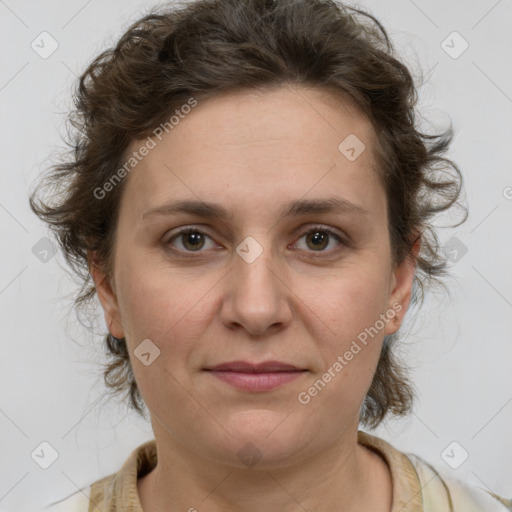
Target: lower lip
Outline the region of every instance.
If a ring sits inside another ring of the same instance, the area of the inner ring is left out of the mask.
[[[207,370],[214,376],[240,389],[248,391],[267,391],[272,390],[292,381],[302,375],[305,371],[274,372],[262,373],[255,373],[228,371],[223,371]]]

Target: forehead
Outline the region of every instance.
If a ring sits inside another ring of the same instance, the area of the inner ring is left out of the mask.
[[[261,91],[239,91],[199,101],[189,114],[180,116],[180,121],[159,140],[154,138],[156,144],[129,175],[126,190],[133,212],[139,213],[159,202],[164,202],[175,195],[207,199],[218,198],[232,191],[255,198],[260,191],[263,198],[276,191],[289,192],[290,196],[301,197],[314,186],[317,192],[330,191],[335,184],[342,185],[349,196],[356,185],[367,189],[375,186],[378,179],[375,169],[375,152],[376,136],[371,123],[353,103],[324,89],[301,88],[294,86]],[[128,155],[140,146],[141,140],[131,145]]]

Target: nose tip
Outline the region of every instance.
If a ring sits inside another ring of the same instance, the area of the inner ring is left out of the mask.
[[[291,320],[291,314],[287,298],[286,289],[272,265],[270,251],[264,251],[262,245],[253,238],[248,237],[237,248],[240,257],[235,261],[229,281],[228,288],[222,308],[223,321],[232,328],[236,326],[242,326],[253,336],[266,336],[284,326]]]

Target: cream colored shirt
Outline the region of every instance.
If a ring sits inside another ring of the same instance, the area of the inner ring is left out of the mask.
[[[479,487],[468,484],[439,472],[424,460],[415,455],[402,453],[387,442],[362,431],[358,431],[358,443],[373,449],[385,459],[391,471],[393,495],[392,512],[512,512],[512,500],[503,498]],[[96,481],[86,488],[81,490],[64,500],[44,509],[53,512],[143,512],[138,494],[137,479],[150,472],[157,464],[156,442],[152,440],[141,445],[132,452],[119,471]]]

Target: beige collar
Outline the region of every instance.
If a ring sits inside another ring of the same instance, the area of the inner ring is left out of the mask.
[[[93,483],[91,489],[89,512],[143,512],[138,492],[137,480],[152,470],[157,462],[156,443],[154,439],[141,445],[134,450],[118,472],[103,478]],[[421,493],[421,489],[417,473],[408,457],[383,440],[362,431],[358,431],[358,443],[372,449],[385,459],[390,469],[392,481],[393,495],[392,512],[423,512]]]

